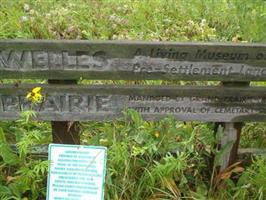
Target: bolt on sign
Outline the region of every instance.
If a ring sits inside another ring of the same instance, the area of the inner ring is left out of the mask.
[[[105,147],[97,146],[71,145],[57,144],[50,144],[49,146],[48,155],[50,163],[47,184],[47,196],[46,200],[104,200],[104,187],[106,168],[106,153],[107,149]]]

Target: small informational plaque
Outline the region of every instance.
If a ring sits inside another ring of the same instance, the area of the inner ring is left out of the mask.
[[[46,200],[104,200],[104,184],[106,169],[106,148],[101,146],[92,146],[74,145],[54,144],[50,144],[49,147],[48,155],[50,163],[49,168],[48,180],[47,189],[47,196]]]

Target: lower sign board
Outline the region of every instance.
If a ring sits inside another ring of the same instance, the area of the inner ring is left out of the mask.
[[[48,180],[47,189],[47,196],[46,200],[104,200],[104,184],[106,168],[106,148],[99,146],[68,145],[60,144],[50,144],[49,147],[48,154],[50,163],[49,168]]]
[[[36,120],[55,121],[100,121],[111,120],[123,116],[122,111],[126,109],[132,109],[138,111],[145,120],[156,121],[169,115],[174,117],[178,120],[186,121],[193,120],[199,121],[226,122],[265,121],[266,117],[266,92],[265,87],[233,87],[211,86],[181,86],[135,85],[122,86],[120,85],[81,85],[77,86],[73,85],[44,85],[42,87],[43,102],[33,105],[25,98],[25,94],[34,87],[30,85],[14,86],[0,86],[0,119],[18,119],[22,111],[33,109],[36,113]]]

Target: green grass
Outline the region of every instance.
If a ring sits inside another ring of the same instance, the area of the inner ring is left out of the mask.
[[[145,122],[136,111],[130,110],[125,112],[123,118],[103,123],[98,122],[81,124],[83,132],[81,139],[82,144],[89,145],[103,145],[108,147],[107,178],[106,176],[105,197],[109,200],[134,200],[177,199],[181,198],[198,199],[263,199],[266,194],[265,176],[266,172],[266,159],[262,157],[256,157],[250,166],[246,166],[245,169],[238,165],[226,172],[219,174],[211,165],[212,155],[223,156],[223,150],[218,150],[214,144],[219,140],[219,136],[215,137],[213,133],[213,123],[179,122],[172,118],[166,118],[158,122]],[[26,112],[18,122],[0,122],[0,155],[2,159],[0,163],[0,199],[34,199],[45,197],[47,166],[47,160],[37,160],[27,154],[33,144],[51,143],[50,128],[49,124],[29,121],[27,123],[27,116],[32,113]],[[8,142],[17,143],[18,155],[13,153],[8,144]],[[221,160],[216,159],[216,166],[220,165]],[[229,172],[229,177],[224,176]]]
[[[213,124],[192,122],[184,123],[168,118],[155,123],[143,121],[136,112],[127,111],[124,118],[103,123],[95,122],[81,124],[82,134],[82,144],[91,145],[103,145],[108,147],[108,168],[105,197],[109,200],[148,200],[171,199],[265,199],[266,193],[266,160],[263,156],[254,158],[250,166],[245,166],[244,172],[242,167],[236,165],[230,172],[230,179],[211,168],[212,155],[220,155],[224,152],[214,148],[217,140],[213,133]],[[260,0],[0,0],[0,39],[48,39],[127,40],[170,41],[180,41],[255,42],[266,43],[266,1]],[[17,122],[0,121],[0,199],[27,199],[34,200],[45,196],[47,166],[47,162],[27,156],[30,147],[34,144],[51,143],[51,128],[49,123],[27,122],[25,118]],[[266,132],[265,123],[247,123],[243,129],[241,147],[266,148]],[[20,154],[14,154],[7,143],[17,143]],[[168,84],[168,82],[156,81],[141,82],[147,84]],[[87,84],[92,82],[82,79],[81,84]],[[114,84],[123,84],[123,81],[115,81]],[[188,84],[185,82],[176,82],[176,84]],[[266,83],[253,83],[261,86]],[[196,82],[192,84],[204,84],[201,82]],[[11,80],[0,80],[5,83]],[[217,83],[207,82],[208,85]]]
[[[261,0],[145,0],[141,1],[125,0],[45,0],[45,2],[40,0],[1,0],[0,9],[0,38],[4,38],[67,39],[121,39],[167,41],[234,41],[265,42],[266,30],[266,14],[265,1]],[[25,3],[29,6],[25,8]]]

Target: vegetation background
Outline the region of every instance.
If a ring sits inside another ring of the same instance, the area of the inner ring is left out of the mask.
[[[225,152],[215,148],[215,143],[219,140],[222,130],[214,137],[213,123],[188,122],[186,123],[167,118],[155,123],[146,122],[135,112],[130,110],[125,113],[123,118],[104,123],[94,122],[81,123],[83,145],[104,145],[108,147],[108,170],[106,182],[105,198],[109,200],[204,199],[266,199],[266,160],[265,155],[253,157],[252,162],[245,166],[237,164],[223,173],[217,173],[214,167],[219,166],[219,157]],[[50,39],[125,40],[172,41],[242,42],[255,42],[266,43],[266,1],[262,0],[0,0],[0,39]],[[48,163],[45,156],[36,158],[27,154],[34,144],[47,144],[51,142],[51,128],[49,123],[43,123],[29,120],[34,113],[27,111],[22,114],[21,119],[14,122],[0,121],[0,199],[7,200],[32,200],[45,198],[47,169]],[[244,126],[241,141],[241,147],[247,147],[266,148],[266,123],[248,123]],[[0,80],[0,83],[11,82],[45,82],[45,80]],[[17,144],[18,154],[14,153],[10,147],[10,143]],[[216,155],[215,166],[211,167],[211,155]],[[164,84],[167,82],[151,81],[144,84]],[[176,84],[193,84],[185,82],[176,82]],[[253,85],[266,85],[262,81]],[[81,81],[80,84],[88,84],[90,81]],[[95,83],[102,84],[101,80]]]

